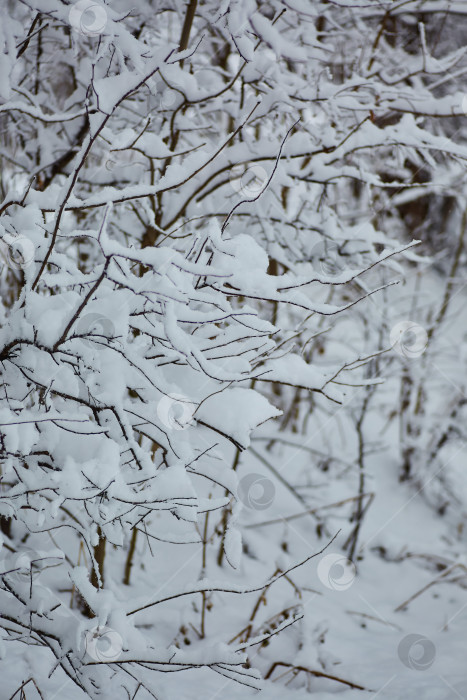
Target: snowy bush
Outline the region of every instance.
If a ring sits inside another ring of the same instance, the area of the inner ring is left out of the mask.
[[[355,580],[361,522],[367,512],[363,423],[380,384],[399,358],[421,356],[435,332],[393,315],[390,296],[403,271],[420,264],[407,204],[428,197],[438,178],[445,184],[447,202],[460,197],[467,148],[442,132],[440,117],[463,117],[462,93],[441,91],[439,85],[463,65],[464,51],[453,48],[435,59],[421,22],[422,2],[408,2],[396,7],[348,2],[252,2],[160,3],[34,0],[1,4],[0,122],[2,134],[0,250],[1,268],[0,369],[1,375],[0,614],[6,658],[11,648],[34,655],[28,679],[10,670],[7,691],[53,698],[68,677],[79,697],[165,697],[164,673],[212,671],[247,687],[259,688],[280,669],[291,669],[298,687],[316,677],[361,690],[360,681],[335,674],[333,654],[321,651],[328,628],[312,621],[294,573],[313,565],[323,587],[344,592]],[[281,533],[270,542],[260,523],[282,489],[308,515],[310,500],[297,485],[304,477],[308,487],[328,478],[321,500],[351,502],[343,551],[326,551],[337,535],[335,513],[314,515],[305,551],[292,551]],[[334,406],[342,406],[359,391],[356,410],[345,413],[349,440],[359,451],[350,476],[358,496],[333,488],[349,470],[323,426]],[[279,427],[287,445],[310,447],[315,466],[304,469],[280,451]],[[287,636],[293,656],[274,646],[277,633]],[[433,2],[428,27],[444,9]],[[245,454],[256,455],[256,468],[242,461]],[[414,444],[402,441],[406,463]],[[422,328],[407,344],[401,336]],[[406,364],[401,381],[410,382]]]

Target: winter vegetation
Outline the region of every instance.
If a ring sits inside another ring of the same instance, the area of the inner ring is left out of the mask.
[[[467,2],[452,0],[0,0],[0,700],[244,700],[258,696],[268,700],[467,699],[465,632],[467,621],[467,427],[467,252]]]

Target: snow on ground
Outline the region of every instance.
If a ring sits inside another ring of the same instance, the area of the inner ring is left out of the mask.
[[[303,484],[300,492],[315,509],[352,497],[358,491],[355,446],[349,424],[353,403],[359,402],[357,390],[344,407],[334,406],[320,433],[278,433],[272,421],[265,424],[252,440],[252,451],[243,453],[238,469],[239,479],[252,474],[256,480],[238,520],[244,532],[244,552],[239,571],[224,574],[232,585],[248,570],[249,581],[264,581],[264,571],[274,572],[276,566],[287,567],[324,547],[340,528],[340,533],[323,553],[293,572],[290,577],[302,591],[301,601],[287,581],[280,580],[267,593],[267,610],[281,610],[285,600],[291,607],[299,605],[306,618],[273,639],[267,648],[255,647],[249,655],[265,676],[277,660],[301,666],[341,680],[312,676],[302,671],[293,678],[287,667],[278,665],[263,686],[259,698],[305,700],[311,696],[317,700],[376,698],[415,700],[454,700],[467,697],[467,668],[466,663],[467,589],[465,536],[455,531],[456,515],[438,516],[426,496],[435,479],[430,475],[418,490],[411,481],[399,483],[400,450],[397,420],[387,421],[384,412],[398,401],[398,377],[393,373],[379,392],[365,430],[374,447],[365,460],[365,491],[375,494],[360,531],[354,569],[346,560],[342,547],[351,530],[348,520],[350,504],[337,505],[322,525],[322,534],[318,538],[316,513],[289,520],[289,516],[305,510],[296,497],[275,478],[266,463],[272,464],[278,473],[294,484]],[[179,571],[199,573],[200,544],[172,545],[154,542],[151,551],[156,560],[162,558],[164,565],[155,568],[146,544],[140,541],[138,564],[133,576],[134,608],[141,602],[137,583],[152,582],[154,598],[172,594]],[[205,669],[175,674],[151,675],[151,687],[159,699],[191,700],[202,696],[206,700],[243,700],[259,693]],[[42,668],[50,666],[50,659],[42,649],[8,643],[7,664],[16,671],[10,675],[3,659],[1,698],[8,698],[16,688],[19,667],[24,681],[31,675],[43,678]],[[172,600],[137,615],[137,625],[155,623],[160,639],[170,645],[174,621],[192,605],[185,599],[184,604]],[[465,291],[460,290],[441,340],[448,357],[463,331]],[[51,700],[83,700],[83,694],[58,669],[41,687]],[[240,606],[256,605],[258,592],[242,596],[214,594],[213,605],[224,605],[225,627],[234,629]],[[445,366],[440,390],[428,397],[435,404],[460,381],[466,367],[445,360],[442,347],[435,363]],[[316,469],[319,458],[307,448],[327,450],[339,460],[330,473]],[[443,467],[447,474],[465,463],[465,449],[458,449]],[[393,291],[392,308],[399,312],[410,296],[410,280],[402,295]],[[441,294],[437,277],[429,271],[426,276],[427,294],[435,298]],[[118,570],[108,572],[106,585],[118,595]],[[160,516],[160,532],[174,524]],[[271,438],[280,439],[271,450],[266,449]],[[218,571],[207,572],[207,576],[220,578]],[[177,533],[167,530],[167,539]],[[274,543],[283,543],[282,553]],[[109,700],[115,696],[109,688]]]

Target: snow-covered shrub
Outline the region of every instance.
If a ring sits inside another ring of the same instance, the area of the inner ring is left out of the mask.
[[[256,516],[274,500],[275,482],[251,472],[237,479],[238,465],[256,427],[281,414],[279,425],[297,430],[311,401],[318,414],[343,401],[350,386],[363,386],[372,391],[380,378],[363,367],[369,358],[388,347],[387,319],[371,313],[377,342],[368,339],[359,307],[381,298],[404,257],[417,261],[401,219],[391,206],[413,195],[410,165],[434,164],[433,151],[464,157],[467,153],[420,123],[421,113],[443,116],[458,108],[459,95],[437,97],[425,76],[455,68],[457,52],[434,64],[427,53],[412,55],[416,73],[401,70],[409,53],[385,40],[385,10],[335,3],[230,2],[161,6],[142,0],[131,10],[126,2],[33,0],[1,6],[0,121],[2,133],[0,368],[1,375],[0,618],[8,644],[20,641],[38,648],[45,665],[30,683],[48,686],[47,674],[64,673],[90,697],[121,697],[115,693],[158,695],[152,673],[205,668],[255,688],[260,682],[258,665],[248,654],[303,617],[299,592],[287,574],[318,555],[332,536],[319,517],[313,547],[299,560],[289,560],[278,541],[266,563],[254,534],[242,541],[241,509]],[[255,616],[272,588],[267,619],[258,624]],[[358,529],[350,535],[350,553],[357,551]],[[361,484],[356,522],[364,516]],[[335,330],[325,325],[336,316],[344,320]]]

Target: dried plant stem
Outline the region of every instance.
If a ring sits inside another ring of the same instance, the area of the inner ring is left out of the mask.
[[[136,545],[137,535],[138,529],[134,526],[132,533],[128,552],[125,564],[125,568],[124,573],[123,582],[126,586],[130,584],[131,569],[133,565],[133,561]]]

